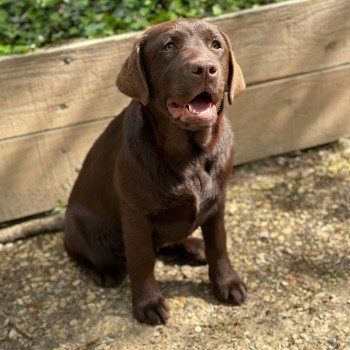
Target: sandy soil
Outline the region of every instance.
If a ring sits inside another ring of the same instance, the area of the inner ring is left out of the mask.
[[[213,298],[207,275],[207,266],[176,265],[173,260],[157,261],[156,274],[171,311],[169,325],[152,327],[139,324],[132,318],[129,285],[128,279],[118,288],[104,289],[94,286],[86,274],[68,258],[62,246],[62,233],[41,236],[0,246],[0,349],[13,349],[237,349],[350,349],[350,139],[343,139],[336,143],[306,151],[276,157],[235,168],[228,191],[226,215],[229,251],[233,264],[247,282],[249,289],[248,299],[242,307],[233,307],[220,304]]]

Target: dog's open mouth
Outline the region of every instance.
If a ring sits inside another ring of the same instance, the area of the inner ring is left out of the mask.
[[[177,120],[179,119],[185,122],[191,119],[210,120],[217,115],[217,109],[215,104],[210,94],[204,91],[196,96],[189,102],[185,104],[179,104],[173,101],[168,101],[167,107],[173,119]]]

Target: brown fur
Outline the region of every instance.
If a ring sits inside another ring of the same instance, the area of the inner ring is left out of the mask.
[[[150,324],[165,323],[168,318],[168,311],[153,272],[156,253],[162,248],[179,250],[202,263],[207,260],[215,294],[219,300],[240,306],[246,295],[246,287],[231,266],[226,249],[226,234],[224,225],[225,185],[232,169],[232,134],[230,126],[223,113],[224,96],[227,90],[229,103],[245,86],[241,70],[236,62],[227,37],[214,25],[198,20],[186,20],[182,19],[150,27],[135,44],[117,79],[117,85],[120,91],[133,98],[130,104],[108,127],[95,143],[86,158],[70,197],[67,210],[64,243],[69,254],[76,259],[86,263],[94,273],[95,281],[100,284],[109,285],[121,278],[127,266],[131,284],[134,315],[139,321]],[[210,94],[219,112],[212,121],[196,119],[184,122],[172,119],[166,107],[167,100],[171,98],[183,105],[205,90]],[[200,225],[205,241],[187,237]],[[164,46],[169,39],[177,44],[165,51]],[[213,48],[212,40],[219,40],[220,47]]]

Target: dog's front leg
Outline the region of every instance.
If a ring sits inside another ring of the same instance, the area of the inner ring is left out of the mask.
[[[168,311],[166,304],[154,275],[155,255],[152,238],[152,226],[147,218],[132,210],[124,210],[122,217],[122,227],[127,261],[127,265],[131,286],[132,294],[133,312],[136,319],[141,322],[154,325],[165,323],[168,318]]]
[[[223,199],[218,205],[217,211],[207,219],[205,223],[201,226],[205,244],[205,249],[209,267],[209,276],[212,283],[213,283],[215,296],[221,301],[230,303],[234,305],[240,305],[243,303],[246,296],[246,286],[232,267],[228,255],[226,245],[226,235],[224,219],[224,210],[225,204]]]

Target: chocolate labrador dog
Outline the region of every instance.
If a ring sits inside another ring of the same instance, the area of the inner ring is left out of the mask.
[[[220,301],[240,305],[246,297],[246,286],[232,267],[227,253],[224,217],[225,199],[225,186],[232,169],[232,134],[230,125],[223,113],[225,92],[231,105],[235,96],[245,88],[242,72],[234,57],[228,38],[214,25],[200,20],[181,19],[152,26],[136,42],[117,79],[117,86],[121,92],[132,98],[131,103],[111,123],[89,151],[70,197],[66,215],[64,242],[69,255],[90,267],[98,284],[107,285],[117,282],[127,267],[131,285],[134,317],[141,322],[151,324],[165,323],[168,318],[168,310],[154,275],[155,257],[158,251],[165,247],[180,250],[192,259],[209,264],[209,276],[214,288],[214,293]],[[189,237],[197,227],[201,227],[204,240]]]

